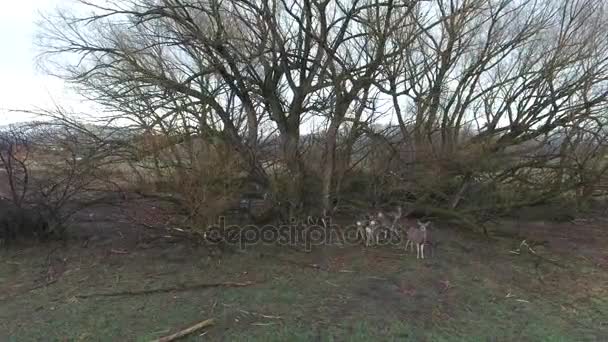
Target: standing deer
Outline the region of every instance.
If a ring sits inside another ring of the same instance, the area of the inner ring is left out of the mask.
[[[430,224],[430,221],[425,223],[421,222],[422,221],[417,221],[418,227],[412,226],[407,231],[407,237],[408,241],[406,243],[405,250],[407,251],[408,245],[412,245],[412,251],[413,249],[413,244],[416,244],[417,259],[424,259],[424,246],[428,241],[428,233],[427,228]]]
[[[371,220],[368,225],[365,229],[366,235],[366,246],[369,246],[368,247],[373,243],[378,243],[378,222],[375,220]]]
[[[386,213],[382,211],[377,212],[377,216],[378,222],[380,226],[397,235],[397,236],[401,236],[397,224],[402,215],[401,207],[398,207],[396,212],[392,213]]]
[[[373,243],[377,243],[377,238],[378,223],[377,220],[365,218],[367,219],[360,220],[356,222],[357,228],[357,232],[358,236],[361,236],[364,242],[366,247],[369,247]]]
[[[413,227],[415,228],[419,226],[419,221],[413,218],[409,217],[411,211],[403,213],[401,207],[398,207],[393,224],[393,231],[397,232],[400,237],[405,235],[407,239],[406,246],[411,242],[408,236],[409,230]]]
[[[358,220],[357,222],[356,220],[357,230],[357,235],[358,239],[360,237],[362,241],[366,241],[366,235],[365,228],[366,228],[368,223],[367,220]]]

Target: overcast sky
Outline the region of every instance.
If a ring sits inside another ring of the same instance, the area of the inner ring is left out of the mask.
[[[76,95],[66,90],[62,81],[53,77],[45,75],[35,67],[34,60],[37,53],[34,43],[34,38],[37,30],[36,23],[40,11],[50,11],[59,6],[68,6],[72,0],[17,0],[15,1],[3,1],[0,13],[0,46],[2,51],[0,58],[0,125],[17,121],[27,120],[23,114],[13,113],[8,113],[8,109],[26,109],[36,107],[48,107],[55,101],[69,107],[73,107],[79,103]]]
[[[74,4],[73,0],[4,0],[0,12],[0,83],[0,125],[33,119],[22,113],[10,113],[11,109],[23,109],[50,108],[54,107],[54,103],[75,111],[92,113],[95,105],[85,101],[67,88],[62,80],[45,74],[36,67],[35,58],[38,53],[35,44],[35,37],[38,29],[36,23],[40,18],[40,13],[49,13],[58,7],[67,8]]]

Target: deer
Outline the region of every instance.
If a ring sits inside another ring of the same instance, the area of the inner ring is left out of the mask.
[[[357,227],[357,232],[358,236],[361,236],[363,240],[366,247],[369,247],[373,243],[377,243],[378,236],[377,235],[378,223],[375,219],[370,219],[366,217],[366,218],[362,220],[358,220],[356,223]]]
[[[405,235],[407,238],[407,233],[410,227],[418,227],[418,223],[416,219],[409,217],[412,212],[411,210],[404,213],[403,212],[401,207],[397,207],[396,211],[393,215],[394,219],[392,221],[387,217],[390,216],[381,212],[377,215],[383,218],[384,225],[389,227],[390,230],[395,233],[400,237]]]
[[[366,228],[368,223],[367,220],[358,220],[357,222],[356,220],[357,232],[357,237],[361,237],[362,241],[366,241],[366,235],[365,228]]]
[[[380,226],[395,234],[400,237],[401,235],[399,230],[397,226],[398,221],[402,218],[402,210],[399,205],[396,212],[390,213],[386,213],[382,211],[378,211],[376,216]]]
[[[365,227],[366,239],[366,246],[369,246],[368,247],[373,243],[378,243],[378,222],[375,220],[370,220],[370,221],[366,228]]]
[[[424,259],[424,246],[428,241],[428,233],[427,229],[431,222],[429,221],[425,223],[417,220],[417,226],[411,226],[407,231],[407,237],[408,241],[406,242],[405,249],[407,252],[408,245],[411,245],[413,251],[413,245],[416,244],[417,259]]]

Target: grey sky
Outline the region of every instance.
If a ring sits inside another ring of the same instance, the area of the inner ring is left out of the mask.
[[[38,21],[40,12],[50,12],[59,7],[71,7],[75,9],[73,0],[19,0],[15,1],[4,1],[0,15],[0,47],[2,51],[0,55],[0,125],[21,121],[32,120],[31,116],[20,113],[9,112],[10,109],[21,109],[52,108],[56,102],[63,107],[77,111],[91,113],[95,105],[87,102],[66,87],[63,81],[55,77],[49,76],[38,70],[35,65],[35,57],[38,52],[34,44],[37,28],[36,22]]]
[[[36,23],[39,11],[49,11],[58,6],[68,6],[72,0],[20,0],[18,1],[4,1],[0,13],[0,46],[2,50],[0,54],[0,125],[28,119],[22,114],[14,113],[8,113],[8,109],[30,109],[36,107],[48,107],[55,101],[67,106],[73,106],[76,102],[76,95],[71,93],[64,88],[64,84],[61,80],[45,75],[41,72],[36,70],[34,63],[36,52],[34,41],[36,30]]]

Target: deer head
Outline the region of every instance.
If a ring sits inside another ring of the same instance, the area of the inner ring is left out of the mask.
[[[428,221],[426,223],[419,220],[417,220],[417,224],[418,224],[420,230],[425,231],[431,223],[432,222]]]

